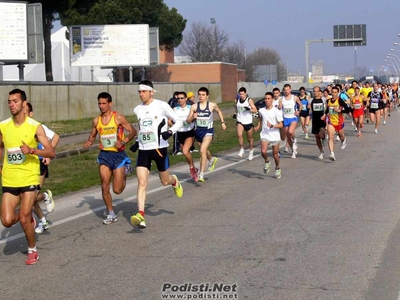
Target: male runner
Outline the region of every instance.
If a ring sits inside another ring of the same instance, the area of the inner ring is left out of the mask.
[[[185,92],[179,92],[177,96],[178,102],[178,106],[174,107],[173,109],[179,118],[183,122],[183,126],[178,130],[177,135],[177,139],[180,144],[183,153],[189,166],[192,179],[196,182],[198,181],[198,169],[194,167],[193,158],[190,150],[194,142],[195,131],[194,128],[194,123],[188,123],[187,118],[190,112],[191,105],[187,103],[187,96]],[[173,122],[169,118],[169,126],[173,126]]]
[[[102,196],[108,212],[106,219],[102,223],[108,225],[117,221],[117,216],[113,210],[112,199],[110,188],[111,180],[113,185],[113,191],[116,195],[122,193],[126,185],[126,175],[132,171],[131,162],[124,150],[125,144],[132,140],[137,134],[136,130],[126,119],[123,115],[112,110],[112,97],[108,92],[103,92],[98,95],[98,106],[100,111],[100,115],[92,120],[92,129],[87,141],[83,144],[86,149],[93,144],[98,133],[99,134],[100,146],[100,152],[98,157],[99,169],[99,173],[101,182]],[[124,129],[129,133],[125,138],[124,134]]]
[[[256,113],[257,109],[254,104],[253,100],[247,96],[247,91],[245,87],[241,87],[238,92],[240,98],[236,102],[236,109],[235,107],[236,115],[236,123],[238,139],[240,150],[238,154],[239,157],[242,157],[244,153],[244,144],[243,133],[245,130],[249,144],[249,153],[248,160],[252,160],[254,156],[253,145],[254,142],[253,137],[253,118],[252,113]]]
[[[356,127],[358,133],[357,135],[359,138],[362,134],[361,129],[362,127],[363,129],[364,106],[363,108],[363,95],[360,94],[360,88],[356,86],[355,90],[355,94],[351,97],[351,108],[353,111],[353,121]]]
[[[291,88],[290,84],[285,84],[283,88],[284,94],[281,98],[279,108],[283,110],[284,128],[285,128],[288,146],[292,149],[292,158],[296,158],[297,150],[297,142],[295,134],[295,130],[297,125],[299,112],[296,108],[296,102],[300,110],[302,110],[302,104],[298,97],[291,94]]]
[[[44,201],[46,205],[46,208],[49,213],[53,211],[55,204],[50,190],[46,190],[45,192],[40,192],[38,191],[35,203],[34,204],[34,212],[39,219],[39,222],[35,230],[36,233],[42,233],[49,228],[49,223],[46,219],[40,206],[38,202]],[[40,163],[40,188],[42,188],[44,184],[45,178],[49,177],[48,165],[50,164],[50,158],[39,157]],[[59,135],[51,130],[46,126],[42,124],[46,136],[51,143],[52,147],[55,149],[60,139]],[[33,118],[33,107],[31,103],[27,102],[25,108],[25,113],[28,117]],[[42,146],[39,142],[38,149],[42,149]]]
[[[134,108],[134,112],[138,119],[139,123],[139,148],[136,166],[136,171],[138,182],[137,195],[138,213],[132,215],[130,220],[132,225],[141,228],[146,228],[145,211],[146,192],[152,161],[156,164],[161,183],[165,186],[170,185],[173,187],[175,194],[179,198],[183,196],[183,188],[176,175],[170,175],[169,170],[170,165],[168,155],[168,139],[182,127],[183,123],[170,106],[165,102],[154,98],[155,92],[152,81],[144,80],[139,83],[138,92],[142,103]],[[168,119],[171,119],[174,125],[168,129]]]
[[[349,108],[345,101],[338,96],[340,91],[338,87],[332,87],[332,99],[328,100],[327,105],[323,119],[329,114],[329,121],[327,126],[328,136],[329,138],[328,145],[330,152],[329,158],[332,162],[336,160],[334,152],[334,135],[336,131],[341,141],[341,150],[345,149],[346,145],[346,139],[344,133],[344,123],[343,112],[345,113],[349,111]]]
[[[281,111],[273,105],[273,93],[267,92],[264,99],[265,99],[266,107],[259,110],[259,122],[255,129],[256,132],[260,127],[260,123],[262,128],[260,133],[261,145],[261,153],[264,160],[264,166],[263,171],[267,174],[270,169],[270,163],[267,154],[267,149],[269,144],[271,144],[273,151],[273,155],[275,162],[275,176],[277,179],[281,178],[280,159],[279,154],[279,150],[281,138],[280,133],[278,129],[283,127],[283,119]]]
[[[35,220],[32,214],[33,205],[37,196],[37,192],[40,188],[40,164],[38,156],[53,158],[55,157],[55,152],[51,144],[46,137],[44,130],[40,123],[26,116],[24,111],[27,101],[26,95],[24,91],[19,89],[15,89],[9,92],[8,104],[12,117],[5,120],[0,123],[0,157],[4,157],[2,170],[0,169],[2,176],[2,187],[1,222],[6,227],[10,227],[19,221],[24,231],[28,244],[28,252],[26,264],[31,265],[37,263],[39,257],[36,246],[35,235]],[[38,141],[43,144],[44,149],[37,149]],[[20,203],[20,208],[17,214],[16,209]]]
[[[306,95],[305,89],[304,87],[300,87],[299,92],[300,90],[299,100],[300,100],[302,104],[302,108],[300,112],[300,119],[302,127],[302,129],[305,135],[305,139],[309,140],[309,134],[308,136],[307,128],[309,125],[310,120],[309,107],[309,100],[308,95]]]
[[[369,112],[370,118],[373,123],[375,122],[375,126],[374,133],[378,135],[378,129],[380,122],[380,103],[382,99],[382,95],[379,91],[379,87],[377,83],[374,83],[373,86],[373,91],[372,91],[368,94]]]
[[[204,182],[204,173],[208,160],[208,170],[210,171],[214,170],[217,161],[217,157],[213,157],[208,149],[210,144],[214,137],[213,118],[213,111],[216,111],[221,121],[222,130],[226,130],[226,124],[223,115],[217,104],[208,100],[209,96],[209,90],[205,87],[201,87],[198,91],[198,95],[199,101],[192,106],[187,122],[192,123],[196,118],[196,125],[195,138],[199,145],[200,149],[200,169],[198,181]]]
[[[326,124],[324,114],[324,105],[325,107],[324,101],[322,98],[322,92],[320,87],[318,86],[313,88],[314,97],[309,105],[312,112],[312,132],[315,136],[317,145],[320,151],[320,156],[319,154],[318,159],[324,159],[323,141],[325,141],[325,132]]]
[[[366,84],[365,85],[360,91],[360,92],[364,97],[363,103],[364,109],[364,113],[366,118],[366,122],[369,123],[369,114],[367,102],[368,101],[369,93],[373,90],[368,81],[364,83]]]

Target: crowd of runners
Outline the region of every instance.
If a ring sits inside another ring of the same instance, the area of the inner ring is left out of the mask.
[[[204,172],[214,170],[218,159],[210,153],[209,147],[214,137],[214,126],[220,126],[225,131],[226,125],[223,114],[216,103],[209,101],[209,90],[203,86],[197,91],[198,102],[194,104],[192,92],[189,100],[186,92],[176,92],[177,104],[172,108],[167,102],[153,98],[155,92],[152,82],[145,80],[138,84],[138,92],[142,103],[133,108],[139,123],[139,130],[135,129],[122,114],[112,110],[112,96],[104,91],[97,98],[100,115],[93,119],[91,132],[83,147],[90,147],[99,135],[100,152],[98,158],[102,195],[107,211],[103,224],[108,225],[117,221],[117,216],[114,212],[110,190],[112,184],[114,194],[122,193],[126,185],[126,176],[133,171],[131,161],[125,151],[126,144],[135,139],[131,151],[138,152],[135,166],[137,178],[137,212],[130,217],[131,225],[146,229],[145,210],[146,192],[152,164],[157,168],[161,184],[172,187],[177,197],[183,197],[183,188],[176,175],[169,173],[168,141],[171,136],[175,135],[189,168],[190,175],[194,182],[205,182]],[[259,132],[264,173],[269,173],[271,166],[268,155],[268,145],[272,146],[272,154],[275,164],[275,178],[281,178],[280,157],[281,143],[285,144],[284,151],[291,154],[291,158],[296,159],[299,149],[295,130],[299,121],[305,139],[310,139],[310,133],[314,135],[319,152],[318,159],[325,159],[325,144],[327,144],[330,160],[335,162],[334,139],[340,140],[340,149],[345,149],[347,141],[344,130],[345,118],[350,118],[357,137],[361,137],[365,122],[373,122],[376,135],[381,121],[386,125],[394,107],[399,105],[398,84],[371,84],[353,81],[351,86],[342,85],[314,86],[311,99],[302,86],[299,96],[292,95],[290,84],[285,84],[282,92],[277,87],[264,95],[265,107],[258,110],[244,87],[239,89],[234,112],[239,148],[238,158],[245,155],[244,137],[248,142],[248,160],[254,160],[254,134]],[[28,242],[28,256],[25,264],[35,264],[39,258],[34,235],[48,229],[49,225],[38,203],[44,200],[48,213],[55,209],[51,191],[39,192],[48,174],[49,159],[54,157],[59,136],[43,125],[31,118],[33,113],[32,105],[28,102],[25,92],[15,88],[9,93],[8,104],[12,117],[0,123],[0,156],[4,156],[2,170],[2,198],[1,221],[6,228],[20,221]],[[199,149],[200,161],[197,169],[191,153],[196,140]],[[214,121],[214,112],[220,117],[217,125]],[[40,219],[37,227],[34,214]]]

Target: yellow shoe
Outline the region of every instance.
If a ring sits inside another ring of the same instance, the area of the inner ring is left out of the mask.
[[[175,180],[176,181],[176,185],[175,187],[173,186],[174,191],[177,197],[180,198],[182,197],[183,193],[183,188],[178,179],[176,175],[172,175],[172,176]]]
[[[208,171],[213,171],[216,165],[218,158],[216,157],[214,157],[213,161],[209,163],[209,166]]]
[[[131,216],[131,217],[130,221],[133,226],[136,226],[140,228],[146,228],[145,218],[139,213],[136,214]]]

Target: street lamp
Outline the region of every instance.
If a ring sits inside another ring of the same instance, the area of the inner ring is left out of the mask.
[[[400,59],[397,55],[389,53],[388,56],[392,56],[397,58],[396,59],[400,62]]]
[[[399,76],[398,70],[393,62],[393,60],[391,60],[385,59],[386,62],[391,62],[392,66],[396,73],[397,77]],[[388,58],[390,58],[389,56]]]
[[[390,51],[393,51],[400,52],[400,50],[394,49],[390,49]]]
[[[400,45],[400,43],[395,42],[394,45]]]

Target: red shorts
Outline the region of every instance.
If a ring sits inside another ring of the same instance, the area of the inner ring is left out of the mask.
[[[363,108],[359,108],[361,109],[354,109],[353,112],[353,118],[359,118],[359,117],[364,115]]]
[[[333,126],[336,132],[342,130],[344,127],[344,123],[338,125],[334,125],[330,123],[328,124],[332,126]]]

